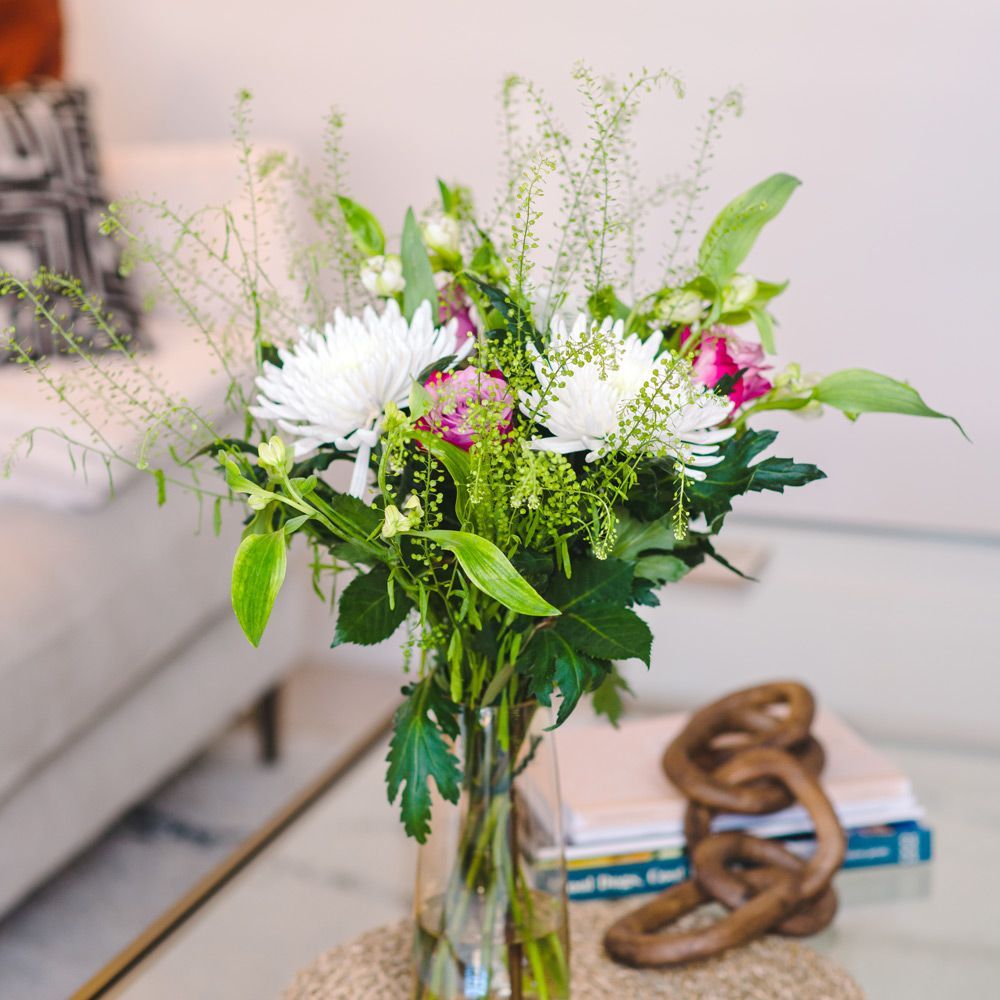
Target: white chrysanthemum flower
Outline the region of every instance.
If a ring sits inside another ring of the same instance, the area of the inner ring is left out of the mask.
[[[275,421],[282,431],[297,438],[293,450],[297,458],[325,443],[346,451],[358,450],[350,491],[355,496],[363,495],[370,452],[377,440],[387,403],[405,406],[413,379],[431,364],[454,352],[455,321],[435,329],[428,300],[421,304],[410,323],[401,314],[398,304],[392,299],[381,314],[367,307],[360,318],[336,311],[333,324],[326,324],[323,331],[304,329],[294,347],[280,350],[281,367],[266,362],[258,380],[258,405],[249,410],[258,419]]]
[[[542,390],[522,394],[521,411],[553,435],[529,442],[532,449],[566,453],[587,451],[586,460],[591,463],[610,450],[623,449],[670,455],[683,465],[691,478],[705,479],[699,469],[722,460],[715,453],[720,442],[733,435],[734,430],[716,428],[729,414],[730,404],[693,383],[688,366],[668,354],[659,356],[663,335],[658,331],[644,341],[634,334],[625,338],[623,322],[606,319],[596,331],[587,316],[580,314],[569,332],[561,318],[553,319],[549,348],[532,363]],[[591,360],[570,360],[590,343]]]

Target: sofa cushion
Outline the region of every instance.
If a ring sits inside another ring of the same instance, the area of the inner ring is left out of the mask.
[[[27,281],[41,268],[79,279],[88,296],[97,297],[117,328],[116,336],[138,347],[140,340],[140,313],[126,280],[119,272],[119,249],[114,241],[99,234],[100,219],[107,206],[85,90],[49,82],[36,87],[17,87],[0,93],[0,267]],[[9,295],[0,298],[0,329],[14,328],[14,339],[20,348],[36,356],[68,351],[67,342],[55,335],[49,323],[38,318],[31,300]],[[61,285],[46,286],[48,308],[58,315],[67,315],[74,342],[95,350],[111,346],[114,336]],[[7,357],[20,356],[12,350]]]

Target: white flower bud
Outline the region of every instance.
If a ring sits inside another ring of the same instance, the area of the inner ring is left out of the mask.
[[[433,217],[422,225],[422,234],[427,248],[433,252],[445,257],[454,256],[459,252],[460,231],[458,221],[451,216],[439,215]]]
[[[403,276],[401,259],[397,254],[373,255],[362,264],[360,275],[362,283],[366,290],[375,295],[388,298],[403,291],[405,284],[405,280]]]
[[[266,469],[288,472],[291,468],[293,463],[293,455],[288,452],[284,443],[280,437],[275,435],[265,442],[261,442],[258,448],[259,464]]]
[[[735,274],[723,289],[722,298],[722,309],[723,313],[741,310],[752,300],[757,291],[757,281],[751,276],[743,274]]]
[[[705,302],[699,294],[691,290],[674,290],[664,299],[659,302],[656,308],[656,313],[659,320],[667,325],[685,325],[695,322],[702,316],[705,306]]]

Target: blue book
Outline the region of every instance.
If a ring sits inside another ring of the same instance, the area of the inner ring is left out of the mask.
[[[688,865],[685,851],[681,847],[614,856],[575,859],[567,863],[567,891],[570,899],[580,901],[656,892],[688,877]],[[932,834],[928,827],[916,820],[847,830],[847,849],[843,869],[855,869],[919,864],[932,859]],[[807,858],[815,849],[815,838],[811,832],[778,838],[797,855]]]

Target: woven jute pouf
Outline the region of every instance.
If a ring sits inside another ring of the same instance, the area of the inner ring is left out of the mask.
[[[635,906],[634,900],[576,904],[571,909],[572,947],[572,1000],[752,1000],[863,1000],[863,993],[849,975],[833,961],[790,939],[769,936],[715,958],[685,968],[660,970],[637,970],[615,964],[605,955],[601,943],[605,930],[613,920]],[[298,974],[283,1000],[407,1000],[411,986],[411,924],[405,921],[368,932],[354,941],[331,949]],[[719,914],[705,909],[679,922],[678,927],[692,927],[716,918]]]

